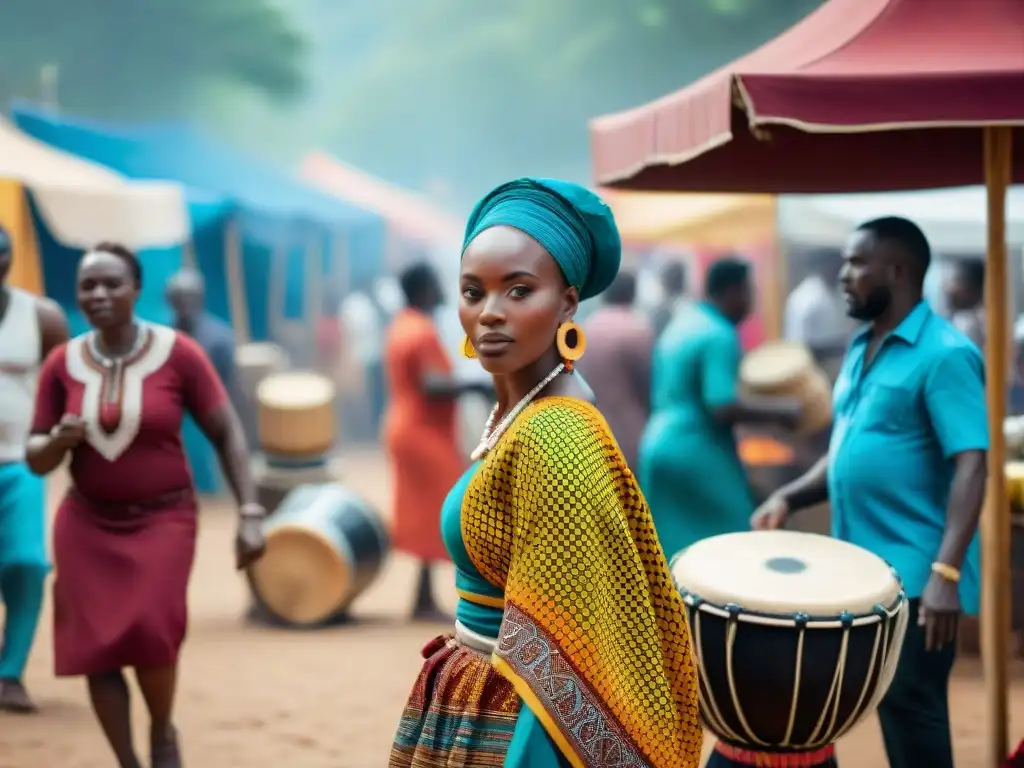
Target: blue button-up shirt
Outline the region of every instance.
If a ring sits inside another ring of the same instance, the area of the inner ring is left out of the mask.
[[[989,442],[984,386],[984,362],[976,345],[922,302],[880,343],[872,361],[865,366],[865,356],[870,339],[870,327],[856,334],[845,358],[834,389],[835,420],[830,444],[828,479],[833,535],[879,555],[899,571],[910,599],[920,597],[931,574],[931,565],[937,556],[945,528],[947,504],[955,471],[954,456],[968,450],[987,450]],[[979,598],[979,543],[976,535],[962,566],[961,597],[964,613],[977,614]]]

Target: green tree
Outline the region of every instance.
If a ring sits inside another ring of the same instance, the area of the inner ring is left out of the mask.
[[[54,64],[59,75],[59,97],[62,108],[96,117],[153,119],[185,117],[194,113],[205,89],[225,84],[256,91],[278,101],[298,96],[304,81],[305,40],[282,10],[266,0],[5,0],[0,3],[0,98],[43,96],[39,76],[43,68]]]
[[[335,53],[327,101],[336,106],[324,130],[330,148],[345,158],[405,184],[424,187],[432,178],[444,178],[454,190],[453,203],[463,208],[488,184],[517,174],[540,173],[588,180],[589,148],[585,124],[590,117],[642,103],[680,87],[775,36],[817,6],[822,0],[517,0],[505,3],[484,3],[477,0],[433,0],[421,3],[393,0],[365,3],[322,0],[321,9],[335,14],[330,38],[319,43]]]

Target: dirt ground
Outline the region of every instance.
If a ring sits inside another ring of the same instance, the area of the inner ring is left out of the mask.
[[[358,602],[353,625],[313,632],[292,632],[254,628],[243,621],[248,589],[231,568],[232,516],[225,505],[209,504],[204,510],[197,562],[191,585],[191,630],[184,654],[177,715],[187,765],[197,768],[278,768],[384,768],[394,729],[421,660],[419,651],[425,641],[448,628],[409,624],[403,619],[410,605],[414,563],[395,555],[379,582]],[[111,768],[112,761],[90,712],[81,680],[57,680],[52,676],[51,625],[47,609],[26,680],[43,710],[33,717],[0,716],[0,768]],[[960,663],[951,693],[958,767],[982,766],[981,746],[984,738],[984,702],[979,666],[973,659]],[[871,717],[840,744],[840,761],[844,768],[880,768],[886,764],[876,721]],[[386,511],[387,471],[377,455],[350,456],[345,463],[347,483]],[[1024,736],[1024,667],[1015,670],[1012,737]],[[455,605],[450,569],[439,572],[445,605]],[[136,696],[137,739],[142,746],[147,727],[140,701]]]

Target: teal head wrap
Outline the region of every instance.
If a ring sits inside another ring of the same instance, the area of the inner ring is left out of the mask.
[[[605,290],[617,275],[621,260],[621,239],[610,208],[595,194],[582,186],[554,179],[522,178],[498,186],[476,204],[467,223],[462,252],[485,229],[496,226],[509,226],[520,230],[538,242],[556,261],[569,284],[578,287],[581,299],[592,298]]]

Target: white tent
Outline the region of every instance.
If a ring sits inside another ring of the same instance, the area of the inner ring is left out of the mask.
[[[189,216],[183,187],[176,183],[157,181],[134,182],[102,166],[53,148],[25,134],[0,118],[0,179],[16,180],[30,190],[50,231],[58,241],[70,247],[85,248],[104,240],[119,241],[134,249],[165,247],[186,243],[190,238]]]
[[[891,215],[902,216],[916,222],[928,237],[933,249],[940,253],[974,252],[983,255],[986,247],[987,217],[985,189],[980,186],[953,189],[876,194],[785,196],[779,198],[779,232],[785,239],[794,242],[826,246],[841,245],[854,227],[869,219]],[[1012,188],[1007,197],[1007,242],[1010,247],[1024,246],[1024,188]]]

